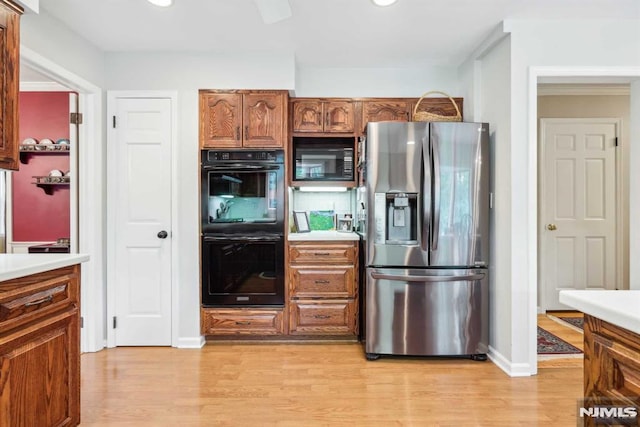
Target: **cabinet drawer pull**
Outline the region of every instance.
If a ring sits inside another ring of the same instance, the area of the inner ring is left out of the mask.
[[[249,321],[236,321],[235,324],[238,325],[251,325],[251,322]]]
[[[315,280],[315,283],[318,284],[328,284],[331,282],[328,280]]]
[[[332,316],[326,315],[315,315],[314,318],[319,319],[328,319]]]
[[[330,256],[330,253],[328,252],[315,252],[314,255],[317,256]]]
[[[240,140],[240,126],[237,126],[236,129],[236,140]]]
[[[28,302],[24,304],[25,307],[34,306],[53,301],[53,297],[54,296],[50,295],[46,297],[35,301]]]

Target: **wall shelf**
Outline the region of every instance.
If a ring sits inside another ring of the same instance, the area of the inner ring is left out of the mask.
[[[36,180],[31,183],[43,189],[44,193],[51,196],[56,188],[60,188],[60,186],[70,186],[70,176],[32,176]]]
[[[29,160],[30,156],[34,155],[47,154],[69,154],[70,150],[70,146],[67,144],[38,145],[35,144],[27,145],[20,145],[19,152],[20,163],[27,164]]]

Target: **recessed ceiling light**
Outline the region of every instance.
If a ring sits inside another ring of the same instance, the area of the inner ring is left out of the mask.
[[[164,7],[172,6],[173,0],[147,0],[151,3],[157,6]]]
[[[395,3],[398,0],[372,0],[373,3],[378,6],[389,6]]]

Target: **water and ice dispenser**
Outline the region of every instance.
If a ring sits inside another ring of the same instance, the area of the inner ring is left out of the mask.
[[[405,245],[408,244],[417,244],[418,225],[418,197],[417,193],[411,193],[391,192],[389,193],[375,193],[375,216],[376,238],[376,243]]]

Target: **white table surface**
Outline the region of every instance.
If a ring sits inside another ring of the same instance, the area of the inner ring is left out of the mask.
[[[45,254],[0,254],[0,281],[3,281],[39,273],[88,261],[90,256],[83,254],[55,254],[47,253]]]
[[[561,290],[559,293],[559,301],[562,303],[582,312],[633,332],[640,334],[640,290]]]
[[[323,230],[313,230],[313,231],[302,233],[289,233],[287,237],[289,241],[359,241],[359,235],[354,232],[341,232],[330,230],[325,231]]]

